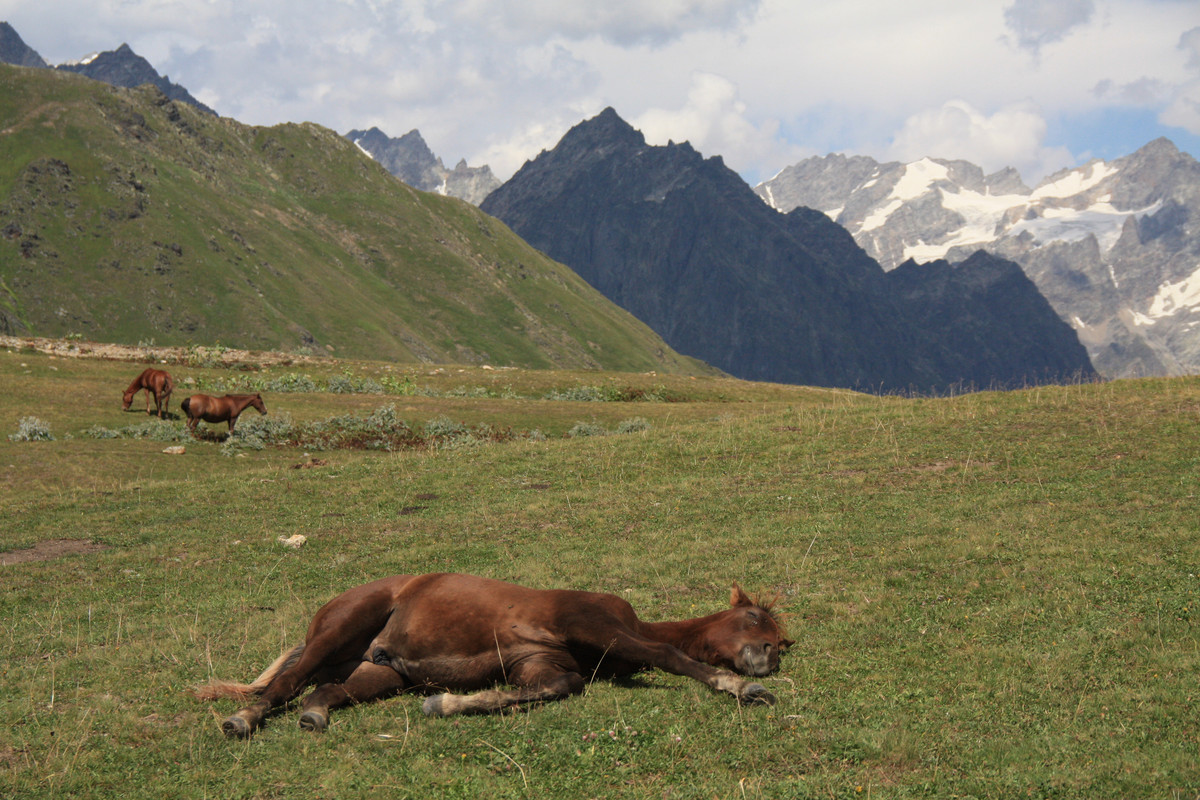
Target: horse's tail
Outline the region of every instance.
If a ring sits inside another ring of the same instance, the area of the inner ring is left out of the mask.
[[[301,644],[282,654],[270,665],[249,685],[226,681],[214,681],[193,691],[197,698],[203,700],[213,700],[222,698],[245,699],[253,695],[260,695],[274,678],[297,663],[305,649],[306,644]]]
[[[169,396],[173,391],[175,387],[174,381],[170,374],[164,372],[165,380],[164,378],[163,393]]]

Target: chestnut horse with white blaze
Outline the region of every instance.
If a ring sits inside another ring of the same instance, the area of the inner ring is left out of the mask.
[[[650,667],[694,679],[745,704],[774,704],[776,699],[761,683],[744,680],[738,674],[762,678],[778,669],[780,653],[791,645],[770,605],[752,601],[735,582],[731,595],[731,608],[702,618],[654,623],[641,621],[628,602],[612,594],[564,590],[537,590],[478,576],[439,573],[394,576],[353,588],[323,605],[310,623],[305,642],[284,653],[250,684],[214,682],[196,691],[200,699],[259,698],[223,721],[225,735],[244,739],[260,726],[268,713],[296,698],[310,684],[318,687],[303,700],[299,726],[311,730],[325,730],[331,709],[414,690],[430,693],[422,705],[425,714],[435,716],[492,712],[581,693],[590,679],[625,676]],[[450,691],[484,690],[464,695]]]
[[[127,388],[123,394],[123,410],[128,411],[137,392],[142,390],[146,391],[146,414],[150,413],[150,403],[152,396],[155,401],[157,417],[163,418],[167,412],[170,396],[174,388],[174,382],[170,375],[165,371],[147,367]]]
[[[233,432],[237,418],[246,407],[253,407],[263,415],[268,414],[260,393],[251,394],[225,395],[219,398],[201,394],[196,394],[184,399],[180,406],[187,418],[186,426],[193,432],[200,420],[211,423],[228,422],[229,433]]]

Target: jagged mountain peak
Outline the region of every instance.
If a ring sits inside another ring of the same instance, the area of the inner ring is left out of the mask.
[[[451,170],[446,169],[441,158],[435,155],[417,128],[397,138],[392,138],[376,126],[365,130],[352,130],[344,135],[399,179],[414,188],[460,198],[477,206],[500,184],[487,165],[480,167],[469,167],[464,158]]]
[[[539,160],[552,154],[555,161],[565,159],[569,160],[578,158],[594,161],[605,159],[619,151],[636,151],[646,148],[646,142],[642,133],[631,126],[610,106],[594,117],[583,121],[570,128],[551,152],[543,151],[534,160]]]
[[[24,42],[14,28],[7,22],[0,22],[0,62],[26,67],[45,68],[49,66],[41,56]]]
[[[158,73],[148,60],[138,54],[125,42],[114,50],[92,54],[78,61],[57,65],[56,69],[75,73],[112,85],[127,88],[133,88],[146,84],[154,85],[171,100],[185,102],[209,114],[216,115],[215,111],[194,97],[186,88],[170,81],[169,77]]]

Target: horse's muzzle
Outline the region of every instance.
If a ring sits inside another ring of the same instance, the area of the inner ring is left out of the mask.
[[[779,660],[778,649],[767,643],[747,644],[741,648],[737,662],[737,671],[749,676],[762,677],[770,674],[778,668]]]

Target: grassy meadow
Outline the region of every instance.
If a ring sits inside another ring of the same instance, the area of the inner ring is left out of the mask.
[[[168,365],[178,384],[165,425],[120,408],[120,393],[144,364],[0,349],[0,795],[7,797],[984,798],[1194,798],[1200,795],[1200,614],[1200,378],[1154,379],[921,399],[665,375],[412,367],[365,362],[249,363],[230,369],[201,359]],[[767,599],[778,595],[795,645],[767,684],[779,705],[748,709],[683,678],[648,672],[625,684],[593,683],[582,697],[495,717],[427,719],[411,695],[335,712],[323,735],[299,730],[295,708],[282,711],[249,741],[226,740],[219,723],[236,705],[196,701],[189,690],[214,678],[248,681],[303,633],[317,607],[351,586],[396,572],[468,571],[530,585],[610,591],[629,599],[647,620],[698,616],[725,607],[733,580]],[[196,387],[231,387],[239,383],[294,389],[263,392],[270,415],[243,414],[246,436],[224,441],[224,424],[184,437],[178,402]],[[328,432],[356,420],[409,431],[407,444],[369,433],[341,441]],[[308,538],[299,549],[278,541],[296,533]]]

